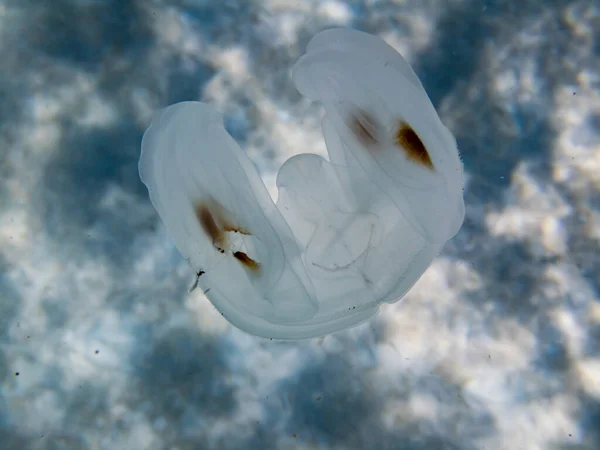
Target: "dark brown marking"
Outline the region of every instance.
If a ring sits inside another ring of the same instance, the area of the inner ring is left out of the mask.
[[[226,232],[235,232],[246,235],[251,235],[245,228],[235,224],[231,219],[231,213],[222,205],[215,200],[211,198],[211,207],[213,215],[217,218],[217,222],[221,225],[222,230]]]
[[[350,128],[357,139],[366,147],[372,147],[379,144],[378,134],[379,132],[379,127],[374,117],[366,111],[361,110],[357,114],[352,116],[350,126]]]
[[[233,253],[233,256],[237,259],[245,266],[249,269],[253,270],[257,270],[260,268],[260,264],[249,257],[245,252],[237,251]]]
[[[395,137],[395,143],[405,151],[408,158],[420,165],[432,170],[434,169],[434,167],[429,154],[425,146],[416,132],[407,123],[402,122],[397,131]]]
[[[251,235],[251,233],[244,228],[235,224],[230,218],[231,214],[220,204],[215,200],[211,198],[206,201],[197,202],[195,209],[196,216],[204,232],[212,239],[213,247],[218,251],[223,254],[228,250],[227,235],[228,232],[233,232],[245,235]],[[245,252],[240,251],[236,251],[231,254],[248,269],[255,271],[260,268],[260,264],[248,256]],[[196,282],[190,289],[190,293],[197,287],[200,276],[205,273],[202,269],[197,274]]]
[[[220,252],[225,246],[226,235],[222,232],[208,207],[204,204],[197,204],[195,212],[204,232],[212,239],[213,244]]]
[[[199,270],[196,274],[196,279],[193,285],[189,288],[188,292],[190,293],[194,291],[197,287],[199,283],[199,280],[202,275],[206,273],[205,271],[201,270]]]
[[[223,228],[224,228],[224,231],[229,232],[235,232],[244,235],[251,235],[251,233],[243,228],[235,226],[229,223],[226,223]]]

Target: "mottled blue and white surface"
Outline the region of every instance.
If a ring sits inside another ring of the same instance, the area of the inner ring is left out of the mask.
[[[598,1],[521,1],[425,0],[385,1],[1,0],[0,5],[0,449],[428,449],[600,449],[600,5]],[[167,236],[136,173],[142,135],[154,110],[184,99],[212,102],[225,116],[226,123],[273,187],[276,170],[289,155],[309,150],[323,153],[318,106],[299,97],[288,72],[312,35],[325,28],[342,25],[361,29],[385,38],[412,63],[445,122],[456,135],[465,165],[467,214],[465,225],[402,303],[386,307],[371,323],[326,338],[296,343],[282,343],[252,337],[230,327],[200,292],[186,293],[194,276]]]

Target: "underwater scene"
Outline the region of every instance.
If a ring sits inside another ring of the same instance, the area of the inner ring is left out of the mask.
[[[274,450],[278,449],[421,450],[600,450],[600,0],[0,0],[0,450]]]

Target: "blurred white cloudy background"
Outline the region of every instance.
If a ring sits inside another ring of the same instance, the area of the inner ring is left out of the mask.
[[[474,449],[600,449],[600,2],[587,0],[59,0],[0,0],[0,449],[64,450],[321,449],[399,450]],[[141,137],[154,110],[184,99],[212,102],[223,114],[228,129],[252,158],[271,187],[278,168],[290,155],[304,151],[325,152],[319,127],[320,109],[297,94],[288,71],[315,32],[334,26],[348,26],[379,35],[401,52],[416,70],[445,123],[456,135],[465,165],[467,214],[464,226],[402,302],[384,307],[377,318],[356,328],[321,339],[284,343],[252,337],[230,327],[200,292],[186,293],[194,276],[169,239],[139,179],[137,169]]]

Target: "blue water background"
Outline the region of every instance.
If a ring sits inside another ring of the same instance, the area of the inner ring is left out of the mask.
[[[282,2],[175,0],[1,0],[0,13],[0,449],[409,449],[600,449],[600,179],[593,167],[600,167],[600,2],[592,1],[504,0]],[[228,326],[204,298],[186,293],[194,277],[167,236],[136,172],[141,138],[154,110],[182,100],[211,100],[224,114],[226,125],[268,179],[286,158],[276,124],[317,137],[318,108],[301,99],[289,77],[289,70],[315,32],[334,26],[348,26],[380,35],[404,49],[441,116],[457,138],[467,176],[464,228],[445,248],[429,274],[402,303],[385,310],[371,322],[327,338],[297,343],[282,343],[251,337]]]

